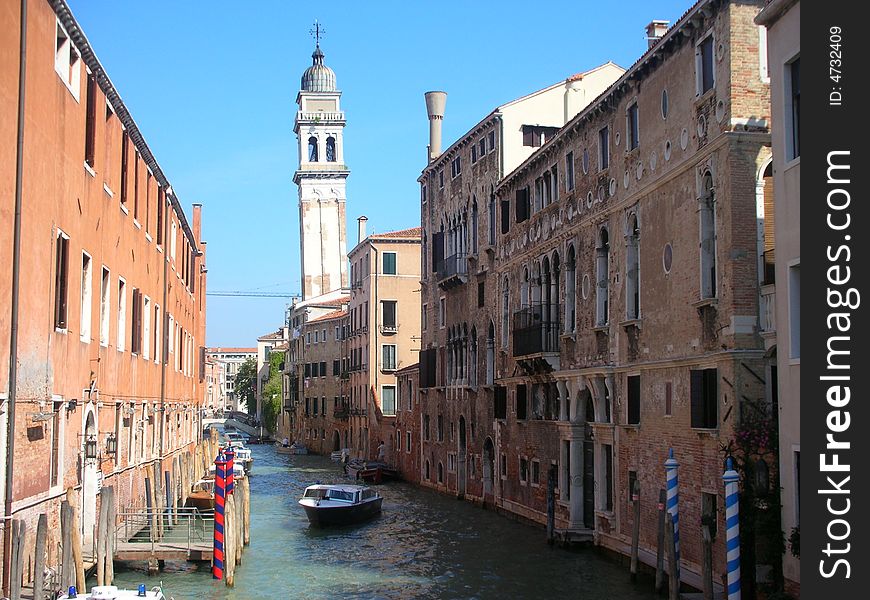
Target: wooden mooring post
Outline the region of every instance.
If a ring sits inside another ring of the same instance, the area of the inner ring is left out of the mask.
[[[72,509],[72,515],[70,523],[70,535],[68,539],[64,540],[64,543],[70,543],[72,547],[72,557],[76,589],[85,590],[86,583],[83,560],[83,544],[80,526],[80,518],[77,499],[73,488],[66,489],[66,502]]]
[[[655,591],[660,594],[663,589],[664,585],[664,560],[665,549],[664,545],[665,535],[665,513],[666,492],[662,488],[659,495],[658,510],[657,554],[655,584]]]
[[[34,600],[42,600],[42,593],[45,585],[44,576],[45,559],[48,531],[47,514],[41,513],[38,519],[34,555],[35,553],[35,561],[33,581],[34,583]]]
[[[679,600],[679,591],[680,585],[678,573],[678,567],[676,557],[676,548],[675,544],[673,520],[669,516],[665,519],[666,523],[666,530],[665,535],[668,554],[669,590],[669,600]]]
[[[26,524],[23,520],[17,519],[13,519],[11,523],[12,531],[12,540],[10,570],[10,600],[20,600],[22,583],[24,554],[24,540],[26,533]]]
[[[636,580],[638,570],[640,523],[640,512],[639,487],[639,482],[635,479],[632,490],[633,518],[632,538],[630,572],[632,581]]]
[[[247,477],[243,480],[242,490],[244,502],[243,517],[243,533],[244,545],[250,545],[250,483]]]
[[[703,554],[702,575],[703,596],[704,600],[713,600],[713,557],[712,538],[709,526],[702,525]]]
[[[72,537],[73,519],[72,507],[68,501],[64,500],[61,505],[61,586],[65,589],[72,585],[76,585],[75,571],[73,563]]]

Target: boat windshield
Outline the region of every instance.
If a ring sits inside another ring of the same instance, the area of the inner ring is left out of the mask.
[[[352,492],[334,489],[324,489],[321,488],[317,489],[309,489],[304,492],[304,497],[309,498],[340,500],[351,502],[353,503],[355,494]]]

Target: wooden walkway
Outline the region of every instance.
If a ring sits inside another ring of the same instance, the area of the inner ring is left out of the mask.
[[[114,559],[124,561],[148,561],[149,559],[166,560],[211,561],[213,557],[213,542],[193,542],[189,544],[178,541],[160,541],[152,542],[123,541],[118,543],[114,553]]]

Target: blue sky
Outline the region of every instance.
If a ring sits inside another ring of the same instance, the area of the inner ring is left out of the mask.
[[[348,180],[348,241],[356,242],[356,216],[367,214],[369,232],[408,228],[419,224],[417,177],[424,165],[428,132],[423,93],[434,88],[448,92],[444,129],[445,148],[499,104],[560,81],[570,75],[610,60],[628,68],[646,49],[644,26],[653,19],[676,20],[691,4],[690,0],[594,2],[355,2],[307,3],[286,1],[226,2],[67,0],[187,211],[195,201],[204,204],[203,238],[208,242],[208,289],[300,292],[297,190],[291,180],[297,160],[292,123],[301,74],[310,64],[314,43],[308,32],[317,18],[327,30],[321,45],[328,65],[335,70],[346,116],[345,159],[352,172]],[[207,345],[254,346],[256,337],[281,326],[285,301],[280,299],[208,297]]]

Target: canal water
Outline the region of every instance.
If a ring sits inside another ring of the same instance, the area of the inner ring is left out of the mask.
[[[653,599],[650,582],[631,585],[628,570],[606,559],[591,549],[569,550],[547,546],[543,529],[525,525],[449,497],[398,482],[377,486],[384,499],[382,515],[362,525],[333,529],[310,529],[303,510],[296,502],[308,484],[344,481],[338,465],[325,457],[278,455],[271,446],[252,446],[255,461],[251,483],[251,541],[236,572],[234,589],[212,579],[209,564],[170,563],[156,576],[149,578],[144,565],[116,566],[115,586],[135,589],[140,582],[150,587],[162,583],[167,596],[179,600],[247,600],[295,598],[425,598],[512,599],[516,598]]]

